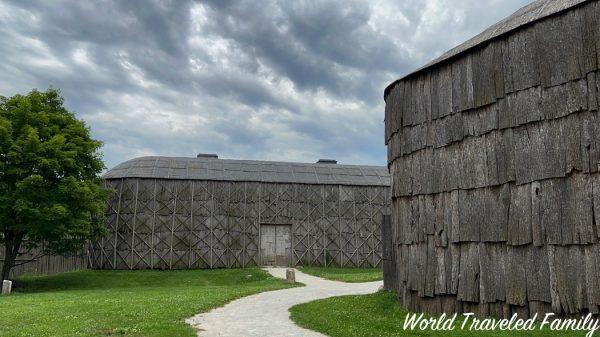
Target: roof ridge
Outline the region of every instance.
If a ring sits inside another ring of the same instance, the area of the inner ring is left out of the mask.
[[[468,39],[464,42],[450,49],[441,55],[422,66],[392,82],[384,89],[384,100],[392,88],[399,82],[417,75],[424,71],[451,60],[472,50],[501,37],[514,31],[528,26],[547,18],[561,13],[574,7],[598,0],[538,0],[522,7],[505,18],[490,26],[480,33]],[[522,18],[529,16],[526,20]]]

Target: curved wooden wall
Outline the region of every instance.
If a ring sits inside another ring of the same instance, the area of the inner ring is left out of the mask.
[[[600,303],[600,134],[599,95],[600,5],[596,0],[519,29],[446,62],[399,81],[386,95],[386,141],[392,181],[392,229],[397,277],[386,287],[397,289],[401,303],[413,310],[437,313],[466,311],[501,317],[517,313],[526,316],[549,311],[570,314],[590,311],[597,314]]]

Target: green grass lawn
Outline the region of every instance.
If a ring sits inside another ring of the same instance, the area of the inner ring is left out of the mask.
[[[346,268],[324,267],[300,267],[299,270],[308,274],[331,280],[347,282],[366,282],[382,280],[383,278],[383,273],[381,268]]]
[[[15,293],[8,296],[0,296],[0,337],[30,336],[39,337],[50,336],[93,336],[194,337],[196,331],[185,323],[184,319],[222,305],[236,298],[264,291],[289,287],[283,280],[272,277],[258,268],[240,269],[165,271],[81,271],[52,276],[21,278]]]
[[[478,331],[460,330],[460,323],[457,323],[455,331],[410,330],[403,330],[403,324],[407,311],[399,306],[395,294],[387,292],[379,292],[371,295],[334,297],[295,306],[290,309],[292,320],[302,327],[318,331],[333,337],[384,337],[407,336],[468,336],[473,337],[484,336],[489,337],[512,336],[530,336],[543,337],[573,336],[584,337],[587,331],[551,331],[547,330],[519,331]]]

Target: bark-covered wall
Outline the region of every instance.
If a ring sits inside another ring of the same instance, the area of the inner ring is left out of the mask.
[[[211,181],[125,178],[106,180],[117,192],[110,203],[107,215],[108,235],[92,246],[92,267],[106,269],[170,269],[242,267],[259,265],[259,224],[292,224],[292,265],[302,265],[363,267],[380,266],[382,257],[380,222],[383,214],[390,214],[390,188],[385,186],[353,186]]]
[[[600,5],[596,0],[544,19],[483,44],[466,53],[403,79],[390,88],[386,97],[386,141],[392,181],[392,228],[397,276],[388,287],[397,289],[400,303],[414,310],[435,312],[472,311],[482,315],[507,316],[515,312],[527,316],[539,311],[551,311],[561,313],[597,312],[600,304],[600,136],[599,93]]]

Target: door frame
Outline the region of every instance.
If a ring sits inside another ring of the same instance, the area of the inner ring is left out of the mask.
[[[294,250],[293,252],[294,243],[293,236],[294,238],[293,232],[293,228],[294,228],[292,223],[273,223],[259,222],[259,226],[258,247],[259,266],[263,266],[262,253],[262,226],[289,226],[290,230],[290,259],[288,263],[287,267],[291,267],[293,264]],[[277,267],[276,265],[271,267]]]

